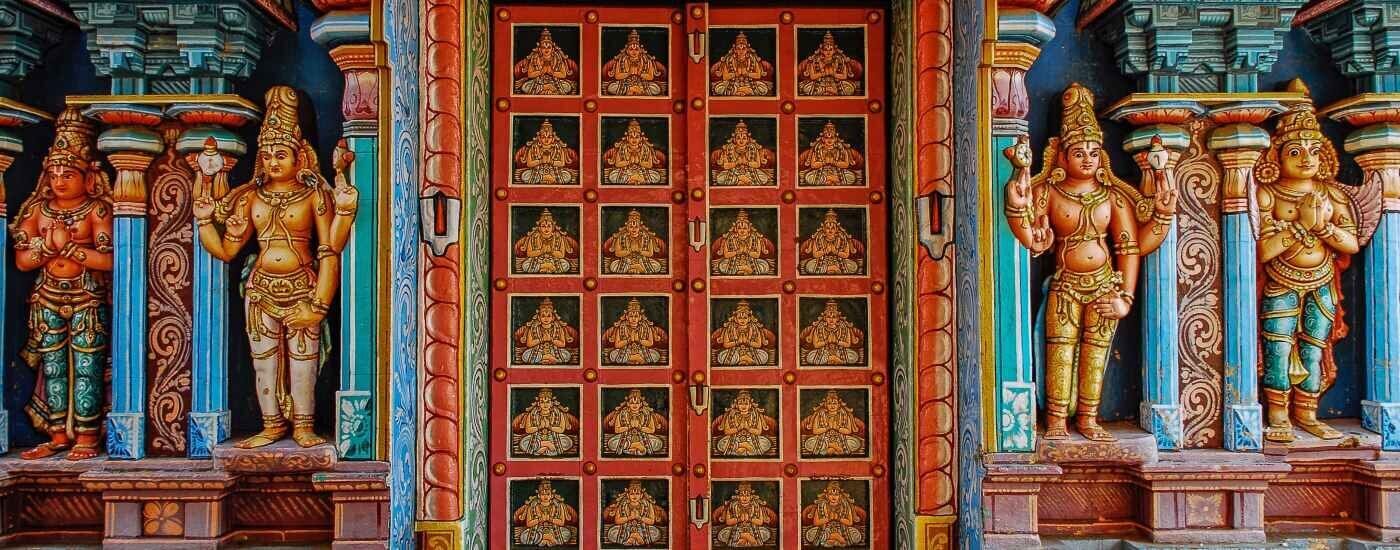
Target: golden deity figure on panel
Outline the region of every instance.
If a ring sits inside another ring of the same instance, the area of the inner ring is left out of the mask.
[[[821,224],[813,234],[801,242],[799,250],[801,255],[800,269],[803,275],[860,275],[864,268],[864,245],[842,226],[834,209],[828,209]]]
[[[524,505],[517,509],[513,515],[515,522],[516,542],[521,545],[541,547],[568,546],[575,544],[578,531],[578,511],[566,502],[554,489],[550,480],[540,480],[535,494],[529,497]]]
[[[605,274],[623,274],[646,275],[664,274],[666,270],[666,243],[647,226],[638,210],[632,209],[621,227],[603,243]]]
[[[751,482],[741,481],[733,494],[713,511],[712,518],[714,537],[717,546],[732,548],[748,548],[764,546],[776,540],[778,514],[754,489]]]
[[[256,393],[262,415],[263,431],[236,444],[244,449],[270,445],[286,436],[290,420],[292,440],[304,448],[327,442],[314,432],[315,385],[323,357],[322,324],[339,285],[341,253],[347,243],[358,206],[358,192],[347,180],[344,172],[353,158],[342,141],[334,153],[335,185],[331,186],[321,175],[315,150],[302,136],[298,120],[298,95],[293,89],[278,85],[266,92],[266,118],[259,134],[253,180],[232,190],[220,199],[213,198],[208,180],[220,171],[222,163],[201,163],[194,153],[189,162],[200,171],[193,206],[200,242],[213,257],[231,262],[254,236],[260,246],[245,288],[247,331],[254,365]],[[218,157],[212,143],[204,153]]]
[[[1377,185],[1353,187],[1336,182],[1339,165],[1337,153],[1323,132],[1310,101],[1295,105],[1280,117],[1269,148],[1254,169],[1259,220],[1258,260],[1262,265],[1261,315],[1263,386],[1267,420],[1264,438],[1279,442],[1295,441],[1294,425],[1322,439],[1339,439],[1343,434],[1318,419],[1319,400],[1338,375],[1332,347],[1348,331],[1342,316],[1340,274],[1376,227],[1382,207]]]
[[[623,491],[614,495],[610,503],[603,509],[604,539],[610,543],[625,546],[649,546],[662,541],[667,517],[665,510],[638,480],[631,480]]]
[[[755,228],[746,210],[740,210],[731,226],[713,244],[712,270],[715,274],[736,276],[769,275],[776,274],[775,246],[771,240]]]
[[[765,366],[774,364],[777,358],[776,335],[762,323],[746,300],[740,300],[721,327],[712,334],[712,341],[715,348],[715,364],[723,366]]]
[[[828,391],[820,403],[801,423],[802,432],[801,447],[804,455],[827,457],[834,456],[859,455],[864,451],[866,442],[865,423],[855,415],[854,411],[842,398],[835,389]]]
[[[842,139],[834,123],[828,121],[799,157],[799,179],[802,186],[862,186],[864,160],[861,154],[851,145]]]
[[[605,95],[624,96],[660,96],[665,94],[666,66],[649,53],[641,42],[639,32],[634,29],[629,32],[626,44],[614,57],[603,66],[603,91]]]
[[[647,456],[660,453],[665,449],[668,424],[667,419],[652,408],[640,389],[631,389],[621,403],[604,417],[603,424],[608,433],[604,438],[604,448],[612,454],[632,456]]]
[[[666,155],[662,150],[653,145],[642,129],[638,119],[631,119],[623,135],[603,155],[603,174],[605,183],[617,185],[657,185],[666,183]]]
[[[556,43],[548,29],[542,29],[536,45],[527,56],[514,65],[514,93],[526,95],[573,95],[579,93],[578,76],[578,65]]]
[[[541,124],[534,137],[516,151],[514,158],[514,176],[517,183],[536,185],[573,185],[579,183],[578,155],[556,132],[553,125],[549,120],[544,120]]]
[[[769,186],[775,184],[775,154],[755,140],[744,121],[738,121],[727,141],[718,149],[711,152],[711,162],[712,184],[718,186]]]
[[[800,334],[802,345],[803,364],[807,366],[843,366],[860,364],[864,361],[863,331],[855,326],[841,311],[836,300],[828,300],[820,314]]]
[[[724,412],[712,424],[715,455],[719,456],[742,457],[764,456],[777,453],[777,420],[769,416],[748,390],[740,390]]]
[[[829,482],[813,503],[804,508],[802,514],[803,529],[802,534],[805,543],[818,547],[832,547],[836,548],[860,545],[866,538],[868,513],[864,508],[858,505],[846,490],[842,488],[840,482],[834,480]]]
[[[548,457],[573,454],[578,443],[577,437],[579,425],[579,419],[569,411],[567,406],[563,405],[550,388],[541,388],[525,411],[514,418],[512,424],[518,451],[528,456]]]
[[[1079,84],[1072,84],[1062,96],[1064,111],[1060,136],[1051,139],[1044,153],[1045,168],[1033,178],[1029,174],[1031,153],[1024,139],[1004,152],[1015,169],[1005,188],[1005,215],[1015,238],[1036,256],[1055,247],[1056,264],[1046,299],[1046,440],[1068,438],[1067,419],[1073,412],[1079,432],[1093,441],[1111,441],[1115,439],[1097,420],[1105,371],[1117,323],[1128,314],[1133,303],[1142,256],[1156,250],[1166,238],[1176,210],[1175,175],[1167,166],[1176,157],[1157,141],[1146,155],[1156,196],[1147,195],[1116,177],[1111,169],[1094,109],[1093,93]]]
[[[862,64],[842,51],[831,32],[826,32],[816,50],[798,65],[798,91],[801,96],[847,96],[860,95],[862,91]]]
[[[534,225],[527,234],[515,243],[514,251],[517,272],[531,274],[563,274],[577,272],[579,248],[578,241],[557,224],[555,219],[548,209],[544,209],[538,217]]]
[[[577,331],[566,323],[559,315],[552,300],[546,297],[538,306],[531,319],[514,332],[519,363],[537,365],[571,364],[577,362]]]
[[[666,331],[654,324],[647,316],[638,299],[634,298],[628,302],[623,314],[601,335],[606,346],[605,355],[606,363],[610,365],[655,365],[664,362],[663,350],[658,348],[665,345],[667,338]]]
[[[760,58],[759,54],[753,49],[746,34],[741,31],[736,37],[729,50],[712,66],[710,71],[711,93],[717,96],[727,96],[738,97],[771,95],[774,90],[773,76],[774,72],[772,64]]]

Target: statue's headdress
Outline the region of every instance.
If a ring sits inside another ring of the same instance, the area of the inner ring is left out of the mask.
[[[1330,181],[1334,179],[1339,169],[1339,160],[1331,142],[1323,133],[1313,105],[1311,101],[1304,101],[1294,105],[1279,118],[1270,145],[1264,157],[1255,167],[1255,178],[1258,183],[1267,185],[1276,183],[1281,176],[1280,153],[1282,146],[1290,142],[1302,140],[1312,140],[1320,142],[1322,159],[1316,177],[1324,181]]]
[[[1064,93],[1062,98],[1063,112],[1061,124],[1060,145],[1063,149],[1067,149],[1076,144],[1086,142],[1103,143],[1103,134],[1095,115],[1093,93],[1082,85],[1074,82]]]
[[[84,172],[96,168],[96,159],[92,147],[95,134],[95,126],[75,108],[69,107],[61,113],[55,123],[56,129],[55,138],[43,161],[43,167],[47,169],[53,166],[64,166],[74,168]]]
[[[317,156],[311,145],[303,137],[298,117],[299,99],[295,90],[286,86],[272,86],[265,95],[265,118],[259,131],[257,144],[259,150],[275,146],[284,146],[290,148],[297,156],[299,170],[296,176],[298,180],[309,186],[329,186],[320,174]],[[255,168],[255,177],[260,178],[264,176],[260,162]]]

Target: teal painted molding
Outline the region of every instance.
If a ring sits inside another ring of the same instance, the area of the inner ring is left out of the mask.
[[[1400,92],[1400,0],[1350,0],[1328,10],[1308,11],[1300,15],[1298,23],[1314,40],[1330,50],[1333,62],[1340,72],[1352,79],[1355,93],[1374,92]]]
[[[1056,34],[1054,21],[1045,15],[1034,10],[1022,8],[999,9],[998,16],[998,40],[1023,43],[1038,47],[1052,40]]]
[[[281,19],[267,12],[253,0],[208,0],[197,3],[174,0],[74,0],[69,3],[87,38],[87,46],[97,75],[111,78],[111,94],[199,94],[232,93],[232,81],[249,77]]]
[[[1355,131],[1348,135],[1344,142],[1344,149],[1347,153],[1356,154],[1372,151],[1387,149],[1396,149],[1400,142],[1400,124],[1388,122],[1371,125]]]
[[[995,296],[990,297],[995,311],[997,340],[995,356],[996,396],[983,396],[996,402],[997,417],[992,420],[997,426],[996,450],[1000,452],[1033,452],[1036,444],[1036,414],[1035,351],[1032,346],[1044,346],[1044,340],[1033,341],[1032,332],[1034,309],[1031,301],[1030,252],[1016,240],[1002,212],[1005,203],[1001,187],[1011,176],[1013,168],[1009,160],[999,152],[1013,145],[1021,135],[1013,133],[994,133],[991,150],[996,153],[991,176],[992,191],[989,195],[993,217],[989,222],[994,224],[993,251]]]
[[[1278,59],[1284,38],[1304,0],[1243,0],[1239,1],[1163,0],[1121,0],[1090,23],[1090,28],[1112,46],[1119,71],[1138,80],[1138,92],[1258,92],[1258,75],[1269,72]]]
[[[42,59],[44,53],[61,40],[63,32],[76,26],[78,21],[61,6],[20,0],[0,0],[0,96],[15,98],[15,88]]]
[[[329,48],[343,44],[356,43],[368,43],[370,39],[370,18],[368,12],[352,11],[332,11],[317,19],[310,28],[310,36],[316,42]]]
[[[340,458],[352,460],[367,460],[375,458],[377,424],[375,386],[377,365],[379,244],[377,239],[379,202],[376,185],[378,170],[378,139],[373,137],[348,137],[345,142],[356,157],[347,174],[348,181],[359,190],[357,212],[348,243],[342,254],[340,336],[340,378],[336,410],[336,443]]]

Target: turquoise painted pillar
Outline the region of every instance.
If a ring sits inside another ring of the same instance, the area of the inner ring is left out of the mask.
[[[346,175],[349,183],[359,190],[359,204],[349,240],[341,254],[340,315],[340,382],[336,397],[336,446],[340,459],[368,460],[376,457],[380,434],[376,391],[378,366],[379,304],[378,298],[380,249],[379,189],[378,98],[379,70],[375,64],[375,51],[369,40],[370,23],[368,10],[336,10],[323,15],[311,27],[311,36],[319,43],[332,47],[330,54],[346,78],[341,112],[344,117],[343,138],[355,158]]]
[[[108,418],[107,451],[111,459],[139,459],[145,456],[146,336],[147,317],[146,306],[146,171],[154,157],[165,148],[161,137],[149,129],[138,127],[120,127],[107,130],[99,136],[97,144],[117,173],[113,194],[114,210],[114,256],[112,298],[112,404]],[[154,116],[159,121],[159,108],[152,114],[147,106],[108,106],[90,108],[84,113],[95,118],[127,110]]]
[[[996,451],[1005,452],[1032,452],[1036,445],[1036,410],[1037,396],[1035,346],[1045,346],[1033,338],[1034,313],[1029,251],[1017,241],[1002,213],[1005,207],[1002,186],[1012,177],[1013,167],[1001,151],[1028,137],[1027,116],[1030,107],[1024,77],[1039,53],[1039,47],[1056,35],[1053,21],[1037,11],[1018,8],[1002,10],[998,15],[998,40],[993,68],[992,117],[992,147],[994,163],[990,176],[993,186],[991,210],[994,214],[994,233],[991,254],[996,295],[987,297],[995,306],[996,348],[994,358],[997,395],[983,397],[997,402],[997,418],[988,420],[997,425]]]
[[[15,158],[23,149],[22,141],[10,131],[0,131],[0,251],[10,251],[6,197],[4,175]],[[0,365],[7,364],[8,352],[5,345],[8,313],[5,309],[5,298],[7,291],[7,269],[0,265]],[[9,414],[3,403],[3,396],[0,396],[0,455],[9,451],[8,422]],[[4,369],[0,367],[0,388],[4,387]]]

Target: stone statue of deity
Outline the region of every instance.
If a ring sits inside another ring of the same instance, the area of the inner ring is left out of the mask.
[[[712,66],[710,71],[711,93],[717,96],[726,96],[737,97],[770,95],[774,89],[773,77],[774,71],[771,63],[760,58],[758,54],[752,47],[745,33],[739,32],[729,50]]]
[[[620,404],[604,417],[603,424],[607,432],[604,438],[604,448],[612,454],[632,456],[646,456],[659,453],[665,448],[668,422],[664,416],[656,412],[648,402],[640,389],[631,389]]]
[[[861,77],[863,70],[861,63],[852,58],[840,49],[831,33],[826,32],[816,50],[798,65],[798,87],[799,95],[810,96],[845,96],[860,95],[862,91]]]
[[[1149,188],[1141,192],[1113,175],[1103,144],[1103,135],[1095,118],[1092,92],[1076,83],[1064,92],[1061,136],[1050,139],[1043,156],[1044,168],[1033,179],[1029,173],[1031,152],[1024,138],[1005,152],[1015,169],[1005,187],[1005,215],[1015,238],[1036,256],[1054,247],[1056,262],[1046,299],[1046,440],[1067,439],[1067,418],[1074,412],[1078,431],[1093,441],[1112,441],[1116,439],[1097,422],[1105,369],[1118,322],[1128,314],[1133,302],[1142,256],[1156,250],[1168,234],[1176,210],[1175,175],[1167,166],[1171,154],[1155,139],[1152,150],[1145,153],[1155,194]]]
[[[1317,419],[1319,399],[1337,377],[1332,346],[1347,331],[1339,308],[1342,299],[1339,277],[1369,231],[1374,230],[1380,211],[1379,200],[1365,201],[1359,189],[1335,181],[1339,166],[1337,154],[1321,130],[1311,102],[1297,104],[1281,117],[1264,158],[1255,166],[1256,194],[1259,221],[1258,260],[1262,266],[1260,311],[1261,315],[1263,382],[1267,419],[1265,439],[1280,442],[1294,442],[1293,424],[1322,439],[1338,439],[1343,434]]]
[[[858,186],[862,184],[864,159],[856,149],[841,138],[834,123],[827,122],[819,133],[799,156],[799,180],[803,186]]]
[[[632,29],[629,34],[623,49],[603,66],[603,91],[605,95],[622,96],[662,96],[665,92],[666,66],[651,55],[641,43],[638,31]]]
[[[257,139],[257,156],[252,180],[233,189],[220,199],[214,199],[208,179],[223,167],[217,162],[199,162],[199,153],[191,154],[190,161],[199,173],[193,207],[200,243],[213,257],[232,262],[247,243],[256,237],[258,250],[244,287],[247,329],[254,369],[256,393],[263,420],[263,431],[236,444],[240,449],[266,446],[287,437],[289,422],[292,440],[304,448],[327,442],[314,431],[314,401],[317,376],[322,360],[322,324],[338,287],[341,268],[340,255],[348,240],[358,205],[358,190],[348,183],[344,173],[353,157],[341,143],[334,156],[335,183],[334,188],[322,177],[315,149],[302,137],[298,119],[298,96],[292,88],[277,85],[266,93],[266,117]]]
[[[776,419],[768,415],[748,390],[740,390],[728,407],[712,424],[714,439],[714,448],[717,455],[747,457],[768,455],[776,451]]]
[[[603,174],[605,183],[619,185],[655,185],[665,183],[666,173],[666,154],[652,144],[641,128],[640,122],[636,119],[631,119],[622,137],[615,142],[603,155]]]
[[[521,545],[538,547],[569,546],[575,544],[578,531],[578,513],[576,509],[565,502],[561,496],[554,490],[549,480],[543,480],[538,483],[535,495],[529,496],[526,502],[512,514],[516,524],[515,541]]]
[[[741,481],[733,495],[713,511],[712,520],[716,546],[720,547],[739,548],[761,547],[773,542],[776,534],[777,514],[753,488],[751,482]]]
[[[514,92],[523,95],[574,95],[579,92],[578,77],[579,72],[577,63],[569,57],[554,41],[548,29],[543,29],[535,47],[521,60],[514,65]]]
[[[656,503],[655,498],[645,489],[640,481],[632,480],[622,492],[613,495],[611,502],[603,509],[604,539],[607,543],[629,547],[650,546],[662,541],[667,514],[665,509]]]
[[[111,184],[94,152],[94,127],[76,109],[68,108],[56,120],[56,136],[44,160],[34,193],[26,199],[10,229],[14,240],[16,266],[22,271],[39,271],[29,302],[28,335],[20,356],[38,374],[31,402],[24,408],[34,426],[48,435],[50,440],[20,454],[23,459],[42,459],[68,450],[67,460],[91,459],[99,454],[110,328],[108,314],[109,276],[113,266],[113,209]]]
[[[805,507],[802,513],[803,529],[802,533],[803,541],[808,545],[819,547],[839,547],[859,546],[866,538],[866,529],[867,511],[855,503],[853,498],[843,489],[838,481],[830,481],[813,503]]]

